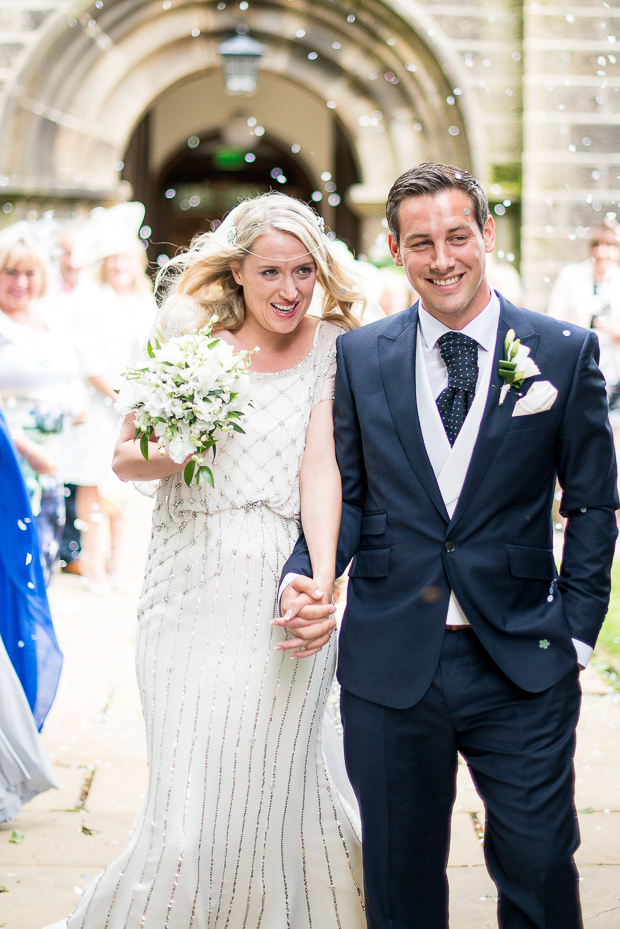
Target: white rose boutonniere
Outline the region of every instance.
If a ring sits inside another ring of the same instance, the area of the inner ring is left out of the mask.
[[[512,328],[507,334],[504,342],[505,350],[505,358],[499,362],[499,374],[504,382],[500,392],[499,405],[503,405],[506,395],[511,387],[519,388],[526,379],[541,373],[538,367],[533,360],[529,358],[530,348],[521,344],[520,339],[516,339],[515,332]]]

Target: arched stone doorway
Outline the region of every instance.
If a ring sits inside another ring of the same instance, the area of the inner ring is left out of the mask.
[[[124,157],[123,178],[131,183],[135,196],[147,205],[146,224],[153,230],[150,259],[173,252],[170,244],[185,246],[196,232],[207,230],[241,199],[275,189],[312,203],[333,231],[355,251],[360,251],[360,220],[348,204],[345,193],[361,179],[354,152],[338,117],[300,86],[265,73],[256,94],[247,98],[226,96],[220,73],[213,72],[173,87],[154,102],[135,130]]]
[[[246,3],[177,1],[169,7],[160,0],[108,0],[93,19],[89,2],[73,3],[76,14],[68,27],[66,15],[53,16],[37,54],[29,59],[13,89],[2,127],[3,142],[0,171],[8,178],[7,191],[29,192],[44,205],[72,200],[110,202],[119,196],[120,173],[130,140],[148,112],[153,115],[172,94],[203,81],[219,84],[219,93],[207,99],[210,109],[224,99],[218,51],[220,43],[243,22],[253,36],[267,47],[256,105],[264,88],[274,88],[262,119],[266,137],[291,146],[297,140],[282,132],[282,123],[291,124],[300,118],[315,130],[317,148],[329,140],[329,158],[306,157],[305,168],[315,190],[321,188],[321,174],[332,169],[337,145],[334,124],[347,140],[358,177],[341,195],[359,221],[362,248],[380,232],[385,196],[393,179],[410,165],[429,158],[469,166],[485,181],[484,143],[474,101],[465,90],[458,94],[461,63],[436,45],[423,10],[391,0],[368,0],[363,5],[341,0],[276,0]],[[308,112],[282,112],[275,101],[286,87],[307,101]],[[205,105],[192,132],[199,134],[215,127],[204,124]],[[322,133],[320,114],[327,117],[332,129]],[[476,122],[475,136],[467,127]]]

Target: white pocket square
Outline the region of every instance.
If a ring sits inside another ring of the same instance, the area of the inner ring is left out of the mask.
[[[536,381],[532,385],[526,395],[520,398],[513,409],[512,417],[530,415],[548,410],[553,406],[558,394],[558,390],[548,381]]]

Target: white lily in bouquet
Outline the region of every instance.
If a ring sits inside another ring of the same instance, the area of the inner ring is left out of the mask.
[[[225,340],[212,337],[212,328],[218,317],[213,316],[206,328],[165,341],[158,337],[146,345],[150,363],[144,368],[128,368],[123,374],[124,382],[115,405],[121,415],[135,412],[135,440],[139,440],[142,454],[148,462],[150,438],[156,437],[162,456],[167,448],[172,460],[180,464],[192,455],[184,470],[184,482],[189,486],[194,478],[197,485],[202,476],[214,487],[213,472],[204,462],[204,456],[211,449],[215,459],[216,444],[221,436],[231,432],[245,433],[240,424],[250,403],[249,351],[236,352]]]

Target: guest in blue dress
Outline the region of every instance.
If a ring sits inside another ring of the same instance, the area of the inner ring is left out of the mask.
[[[17,453],[4,417],[0,411],[0,637],[20,681],[38,729],[42,727],[56,694],[62,663],[62,658],[51,619],[39,550],[36,522],[33,516]]]

